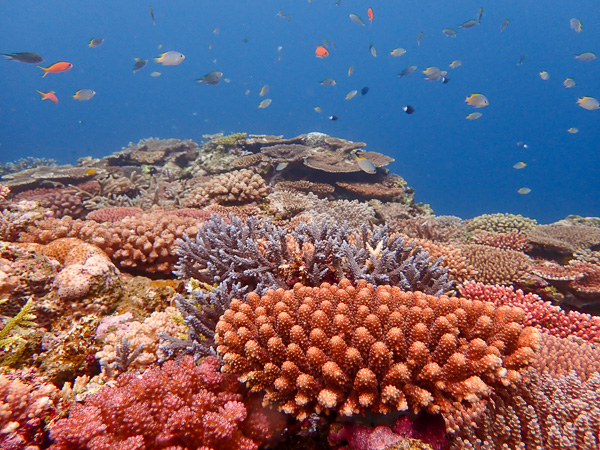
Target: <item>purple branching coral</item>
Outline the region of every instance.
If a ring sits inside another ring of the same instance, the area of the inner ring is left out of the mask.
[[[176,253],[180,257],[175,267],[175,274],[183,278],[192,277],[210,284],[228,281],[239,283],[262,295],[270,288],[290,288],[297,282],[316,287],[322,282],[336,283],[345,278],[352,280],[364,279],[375,285],[384,284],[397,285],[407,291],[419,290],[428,294],[439,296],[450,288],[447,268],[441,267],[438,260],[431,262],[429,255],[422,247],[408,244],[399,236],[391,236],[387,226],[377,227],[371,231],[364,224],[358,232],[351,232],[346,224],[332,227],[325,222],[308,224],[302,223],[291,231],[251,216],[244,222],[238,218],[231,216],[231,224],[227,224],[220,216],[212,216],[200,229],[195,239],[186,236],[177,240]]]
[[[234,285],[224,282],[211,291],[200,289],[193,289],[189,300],[179,294],[175,303],[189,329],[187,339],[183,340],[161,332],[160,337],[167,343],[160,345],[160,349],[166,354],[166,360],[181,354],[191,354],[197,363],[203,356],[216,355],[214,337],[215,329],[220,317],[228,308],[233,298],[243,298],[246,289],[237,284]]]

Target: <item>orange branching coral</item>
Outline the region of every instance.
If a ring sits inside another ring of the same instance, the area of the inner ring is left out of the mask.
[[[346,416],[366,412],[385,413],[400,410],[443,412],[452,408],[452,402],[474,402],[487,397],[498,387],[504,388],[521,379],[522,370],[533,360],[540,341],[539,331],[522,325],[525,313],[522,309],[442,296],[438,298],[418,292],[404,292],[387,284],[376,288],[360,279],[355,288],[348,280],[341,280],[339,287],[324,282],[318,289],[296,284],[292,290],[270,290],[262,297],[250,292],[245,303],[235,299],[217,324],[215,339],[223,364],[222,372],[237,374],[254,391],[266,390],[265,401],[301,419],[315,412],[336,412]]]
[[[486,284],[494,285],[495,284],[511,284],[523,277],[527,273],[532,261],[528,256],[520,252],[509,250],[505,250],[485,245],[472,244],[460,246],[461,252],[478,273],[477,277],[472,281],[477,281]]]

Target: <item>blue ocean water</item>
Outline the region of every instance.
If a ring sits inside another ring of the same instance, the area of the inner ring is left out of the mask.
[[[28,156],[53,158],[64,164],[87,155],[102,157],[144,137],[202,139],[202,134],[240,132],[294,135],[316,131],[368,144],[368,149],[395,157],[390,169],[404,177],[415,190],[417,201],[429,203],[437,214],[452,214],[467,218],[484,213],[503,212],[520,213],[547,223],[571,214],[600,216],[599,111],[586,111],[575,104],[578,97],[600,97],[599,61],[581,62],[574,59],[576,52],[600,52],[600,7],[592,0],[503,1],[439,0],[401,1],[312,0],[266,0],[242,2],[238,0],[62,1],[0,1],[0,53],[35,52],[45,57],[43,67],[61,60],[75,64],[70,71],[41,78],[42,71],[33,65],[0,60],[0,162],[5,162]],[[180,66],[165,67],[153,61],[162,51],[179,50],[187,57]],[[449,83],[424,81],[421,71],[432,65],[448,71]],[[231,80],[214,86],[197,85],[194,80],[215,69]],[[465,97],[481,92],[491,101],[488,107],[477,110],[465,104]],[[72,100],[73,92],[84,88],[96,90],[97,95],[87,103]],[[267,109],[258,109],[260,88],[267,83],[272,104]],[[458,26],[468,19],[476,19],[480,6],[484,8],[481,24],[468,30]],[[59,104],[41,100],[36,90],[57,92]],[[317,59],[314,51],[326,38],[331,56]],[[132,72],[135,57],[149,59],[148,67],[137,73]],[[415,73],[400,80],[396,74],[409,65],[419,66]],[[346,101],[346,93],[367,86],[370,92]],[[569,27],[570,18],[579,18],[584,26],[580,34]],[[363,28],[349,20],[351,12],[360,15],[366,23]],[[93,36],[106,39],[98,49],[87,46]],[[396,47],[406,48],[407,53],[396,59],[389,54]],[[321,86],[319,82],[328,76],[336,80],[337,86]],[[444,36],[441,30],[450,27],[457,31],[456,39]],[[576,81],[576,87],[567,90],[562,83],[568,76]],[[469,112],[483,112],[479,120],[464,120]],[[410,103],[417,111],[407,116],[401,108]],[[374,8],[374,23],[368,24],[367,7]],[[519,160],[528,164],[522,171],[511,168]],[[447,67],[454,60],[462,60],[462,66],[453,70]],[[530,187],[530,195],[518,195],[520,187]],[[280,9],[291,16],[289,21],[276,15]],[[546,70],[551,78],[544,82],[538,74]],[[570,126],[581,130],[577,135],[566,132]],[[370,43],[377,50],[377,58],[369,52]],[[510,21],[504,32],[499,32],[505,19]],[[151,20],[149,6],[153,7],[156,25]],[[346,74],[351,65],[356,69],[351,77]],[[519,140],[529,145],[527,149],[517,146]],[[149,76],[154,71],[162,72],[159,78]]]

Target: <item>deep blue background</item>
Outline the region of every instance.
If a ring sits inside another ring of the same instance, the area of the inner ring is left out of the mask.
[[[416,199],[431,204],[437,214],[454,214],[466,218],[483,213],[502,212],[521,213],[547,223],[571,214],[600,216],[600,183],[599,132],[600,111],[585,111],[574,103],[581,95],[600,98],[599,59],[588,63],[573,60],[575,52],[600,52],[600,8],[595,0],[553,0],[457,1],[438,0],[384,1],[324,0],[247,1],[231,0],[74,1],[0,0],[0,52],[32,51],[43,55],[46,66],[59,60],[74,63],[72,71],[41,78],[42,72],[33,65],[0,60],[0,161],[5,162],[26,156],[49,157],[65,163],[86,155],[101,157],[148,136],[202,139],[202,134],[240,132],[292,135],[315,131],[367,143],[369,148],[397,158],[391,169],[405,178],[416,190]],[[180,66],[164,67],[151,61],[145,69],[133,75],[134,56],[151,60],[168,49],[183,52],[187,58]],[[450,84],[426,82],[420,72],[430,65],[445,68],[457,58],[464,66],[449,70]],[[196,85],[193,80],[212,70],[220,70],[232,81],[214,86]],[[476,111],[464,103],[465,96],[481,92],[489,98],[491,106]],[[79,102],[69,97],[78,89],[94,89],[98,94],[89,102]],[[482,23],[473,29],[461,30],[457,25],[477,16],[479,7],[485,8]],[[260,87],[269,83],[272,106],[258,110]],[[314,49],[327,38],[331,55],[323,61],[314,57]],[[55,90],[60,103],[42,102],[36,91]],[[369,86],[369,94],[345,102],[347,91]],[[420,70],[400,81],[396,74],[413,63]],[[583,31],[577,35],[568,25],[573,16],[583,21]],[[348,20],[349,13],[359,14],[368,24],[363,28]],[[106,40],[100,48],[87,48],[90,38],[100,36]],[[408,53],[396,59],[388,55],[395,47],[404,47]],[[440,31],[449,26],[458,31],[456,39],[445,37]],[[324,88],[318,82],[327,77],[335,78],[337,86]],[[405,115],[400,108],[409,103],[417,108],[415,115]],[[466,115],[475,111],[485,114],[477,121],[464,120]],[[372,7],[376,16],[371,28],[367,22],[367,7]],[[578,84],[569,90],[561,84],[569,76]],[[546,69],[552,78],[542,82],[537,73]],[[529,165],[519,172],[511,167],[520,160]],[[279,9],[292,16],[289,22],[276,16]],[[516,194],[523,185],[533,189],[529,195]],[[153,5],[157,24],[153,27],[148,6]],[[378,52],[376,59],[367,52],[371,41]],[[511,19],[505,33],[499,33],[503,20]],[[580,134],[568,134],[568,127],[580,128]],[[326,119],[331,113],[340,117],[336,123]],[[518,148],[517,141],[527,142],[529,149]],[[521,55],[527,55],[522,66],[515,65]],[[417,47],[417,34],[424,32],[422,43]],[[348,67],[355,66],[354,76],[347,77]],[[149,77],[152,71],[163,72],[160,78]],[[322,115],[312,108],[323,107]]]

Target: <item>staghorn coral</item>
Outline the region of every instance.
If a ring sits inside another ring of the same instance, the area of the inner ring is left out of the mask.
[[[512,386],[503,391],[496,391],[475,425],[462,427],[457,434],[451,449],[460,450],[490,449],[549,450],[560,450],[571,448],[581,450],[596,450],[600,444],[600,436],[598,431],[600,426],[600,374],[596,373],[586,380],[580,380],[575,371],[568,375],[553,377],[546,373],[538,373],[531,371],[528,375],[528,381],[522,385]]]
[[[477,271],[477,275],[474,280],[487,284],[511,284],[520,279],[527,273],[532,262],[528,256],[520,252],[509,250],[504,250],[497,248],[484,245],[472,244],[459,246],[462,254],[470,265]]]
[[[524,294],[522,290],[516,290],[511,286],[489,286],[473,282],[468,282],[458,288],[462,296],[471,300],[491,302],[499,306],[505,305],[519,307],[525,311],[526,315],[524,323],[529,326],[534,326],[542,331],[551,335],[565,338],[569,336],[576,336],[589,342],[600,343],[600,318],[576,311],[566,311],[557,306],[553,306],[550,302],[544,302],[539,296],[530,293]]]
[[[30,368],[23,370],[13,370],[0,374],[0,448],[18,450],[35,450],[41,448],[45,440],[44,432],[47,425],[58,414],[59,398],[59,392],[57,388],[39,375],[35,369]]]
[[[521,379],[521,373],[532,361],[539,346],[539,331],[522,325],[524,313],[521,309],[462,299],[429,296],[419,292],[404,292],[388,285],[375,288],[361,279],[354,288],[346,279],[337,287],[324,283],[317,289],[296,284],[293,290],[270,290],[262,297],[255,293],[248,294],[245,302],[234,300],[217,325],[215,338],[218,353],[224,362],[222,372],[236,374],[254,391],[266,391],[265,402],[276,405],[283,411],[302,419],[313,413],[334,412],[347,416],[369,412],[382,413],[410,410],[415,411],[444,412],[452,408],[452,401],[473,402],[489,396],[498,388],[502,390]]]
[[[202,287],[197,280],[192,279],[188,285],[188,289],[191,295],[187,299],[179,294],[175,303],[183,319],[184,324],[188,327],[187,339],[183,340],[171,333],[161,332],[159,337],[167,342],[160,345],[160,351],[169,358],[177,356],[182,353],[192,355],[195,361],[199,361],[201,358],[215,353],[214,336],[215,329],[220,317],[227,309],[234,298],[242,298],[248,287],[243,287],[239,284],[231,284],[224,282],[215,288]]]
[[[311,224],[301,223],[291,231],[251,217],[244,222],[232,216],[228,225],[221,217],[213,216],[200,229],[195,240],[187,236],[177,242],[176,252],[179,257],[174,273],[183,278],[193,278],[212,284],[230,280],[234,283],[238,282],[261,293],[272,287],[290,288],[298,281],[317,286],[322,281],[338,281],[343,278],[357,279],[364,278],[373,283],[398,285],[407,290],[420,290],[430,294],[439,295],[449,289],[450,285],[447,281],[447,269],[439,266],[439,260],[431,262],[428,254],[422,248],[409,245],[399,236],[391,237],[387,227],[377,227],[370,233],[365,225],[359,232],[351,234],[346,226],[330,227],[326,221]]]
[[[268,195],[269,189],[260,175],[248,169],[242,169],[216,176],[210,179],[210,180],[191,190],[185,202],[186,205],[190,207],[202,206],[212,201],[221,204],[237,204],[248,203],[254,201],[260,201]]]
[[[528,251],[528,241],[525,234],[516,232],[512,233],[495,233],[480,232],[473,237],[476,244],[486,245],[506,250],[512,250],[522,252]]]
[[[269,432],[260,436],[251,432],[252,438],[245,436],[245,426],[251,421],[253,411],[248,411],[243,401],[242,387],[231,375],[223,375],[218,371],[219,363],[214,357],[207,357],[199,367],[195,365],[193,358],[187,357],[178,362],[168,361],[160,368],[155,367],[148,370],[139,378],[131,372],[122,373],[114,388],[106,387],[86,397],[84,405],[75,404],[69,413],[69,418],[58,421],[51,430],[51,438],[55,441],[50,450],[67,450],[89,448],[123,448],[172,449],[190,450],[200,448],[253,450],[267,440]],[[269,424],[265,424],[268,431],[273,434]]]
[[[525,232],[533,251],[545,253],[554,253],[570,255],[579,251],[593,248],[600,245],[600,229],[596,227],[592,227],[583,225],[540,225]]]
[[[498,213],[494,214],[484,214],[467,221],[467,229],[470,231],[482,230],[492,233],[502,233],[523,232],[534,228],[537,224],[537,220],[526,218],[519,214],[517,215],[506,213]]]

